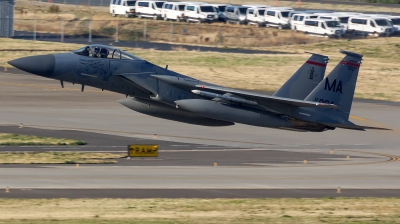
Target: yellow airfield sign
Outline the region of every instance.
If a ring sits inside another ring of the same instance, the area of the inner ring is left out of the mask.
[[[149,145],[128,145],[128,156],[131,157],[158,157],[158,145],[153,145],[147,144]]]

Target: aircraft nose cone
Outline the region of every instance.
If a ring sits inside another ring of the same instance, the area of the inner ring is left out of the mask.
[[[19,69],[36,75],[48,77],[53,73],[55,66],[55,59],[54,55],[41,55],[37,56],[31,56],[17,59],[7,62],[11,65]]]

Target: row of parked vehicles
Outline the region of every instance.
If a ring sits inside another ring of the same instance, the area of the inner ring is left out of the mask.
[[[155,20],[159,19],[180,21],[201,23],[206,22],[224,22],[228,24],[246,24],[258,26],[275,27],[279,29],[289,28],[295,31],[303,32],[308,34],[321,35],[326,37],[333,36],[340,36],[349,33],[364,33],[375,35],[390,35],[399,31],[400,25],[400,16],[395,16],[380,14],[365,14],[354,12],[336,12],[328,10],[312,10],[296,11],[288,7],[271,7],[267,5],[242,5],[214,4],[202,2],[170,2],[159,0],[111,0],[110,5],[110,12],[113,16],[120,15],[124,15],[127,17],[150,18]]]

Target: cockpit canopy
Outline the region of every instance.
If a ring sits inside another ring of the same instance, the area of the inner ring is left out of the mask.
[[[94,44],[93,45],[89,45],[81,48],[72,52],[72,53],[83,56],[97,58],[120,59],[118,60],[143,60],[143,59],[116,48],[104,45]]]

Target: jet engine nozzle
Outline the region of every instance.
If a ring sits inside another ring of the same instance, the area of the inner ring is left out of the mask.
[[[17,59],[7,62],[11,65],[17,68],[26,72],[41,76],[48,77],[52,75],[55,67],[55,59],[54,55],[50,54],[49,55],[45,55],[31,56]]]

